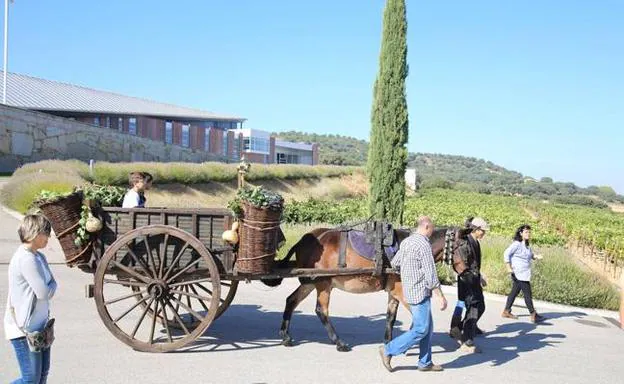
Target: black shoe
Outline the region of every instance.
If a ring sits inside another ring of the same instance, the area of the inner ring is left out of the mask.
[[[458,341],[460,341],[462,333],[459,327],[454,327],[450,329],[449,335],[450,337]]]

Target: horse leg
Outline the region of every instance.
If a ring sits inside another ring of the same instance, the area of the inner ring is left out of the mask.
[[[395,298],[389,293],[388,296],[388,304],[386,316],[386,324],[384,338],[384,342],[386,344],[392,340],[392,334],[394,323],[395,323],[398,309],[399,301]]]
[[[279,334],[282,338],[282,345],[287,346],[293,346],[293,340],[289,333],[289,327],[291,318],[293,313],[296,308],[314,289],[314,284],[301,284],[286,300],[286,304],[280,329]]]
[[[332,289],[331,282],[328,280],[316,284],[317,294],[317,302],[315,312],[326,329],[330,339],[336,346],[338,351],[343,352],[350,351],[352,347],[340,340],[332,324],[329,319],[329,305],[331,290]]]
[[[393,328],[395,323],[398,310],[398,306],[400,302],[410,313],[411,310],[409,305],[405,301],[403,296],[402,285],[396,282],[389,284],[387,289],[388,293],[388,304],[386,318],[386,325],[384,339],[384,343],[389,343],[392,339],[392,334]]]

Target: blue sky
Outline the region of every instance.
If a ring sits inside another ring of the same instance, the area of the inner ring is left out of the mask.
[[[322,133],[334,133],[369,139],[372,85],[376,77],[384,0],[338,0],[290,1],[284,0],[180,1],[112,0],[103,1],[65,0],[60,2],[17,0],[10,6],[10,71],[249,118],[247,127],[275,131],[293,130]],[[546,176],[583,185],[610,185],[624,194],[624,136],[622,132],[624,89],[624,2],[615,0],[587,1],[412,1],[408,1],[408,58],[410,73],[407,83],[410,124],[409,151],[477,156],[534,177]]]

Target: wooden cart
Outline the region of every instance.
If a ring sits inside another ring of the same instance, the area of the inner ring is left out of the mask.
[[[165,352],[179,349],[198,339],[206,330],[231,304],[235,296],[239,281],[302,276],[311,277],[373,273],[374,269],[366,270],[345,268],[329,270],[285,268],[272,270],[270,274],[254,275],[237,273],[235,266],[235,251],[221,239],[222,231],[229,229],[233,218],[227,209],[179,209],[151,208],[127,209],[106,207],[98,213],[104,224],[93,247],[91,259],[76,266],[84,271],[94,274],[94,284],[88,286],[87,297],[94,297],[98,312],[105,325],[114,336],[134,349],[149,352]]]

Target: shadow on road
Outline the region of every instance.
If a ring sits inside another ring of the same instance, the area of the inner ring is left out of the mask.
[[[546,347],[554,346],[567,336],[562,334],[537,332],[542,329],[548,329],[553,324],[547,321],[565,317],[572,317],[576,320],[586,316],[583,312],[552,312],[542,314],[547,320],[541,324],[536,324],[519,320],[498,325],[495,329],[477,337],[476,343],[483,352],[478,354],[466,354],[449,363],[444,364],[444,368],[460,368],[488,363],[494,366],[500,366],[518,357],[522,353],[534,351]],[[459,344],[445,333],[434,333],[434,346],[441,346],[444,351],[433,351],[434,354],[454,351],[459,349]],[[411,366],[395,367],[396,371],[417,369],[417,365]],[[410,352],[406,355],[418,357],[418,350]],[[523,315],[518,317],[522,319]]]
[[[585,314],[578,312],[565,313],[561,312],[543,313],[547,320],[543,323],[537,324],[520,320],[506,323],[499,325],[494,329],[477,338],[476,343],[483,353],[473,354],[465,354],[453,361],[444,365],[445,368],[453,369],[489,363],[493,366],[500,366],[520,356],[520,354],[554,346],[560,343],[567,336],[557,333],[546,333],[540,331],[549,329],[552,324],[547,321],[565,317],[582,318]],[[443,347],[444,351],[457,350],[460,345],[453,340],[451,349],[444,343]],[[410,367],[397,367],[397,370],[404,369],[413,369]],[[446,338],[451,340],[445,333]]]
[[[282,312],[265,311],[258,305],[235,305],[230,307],[226,313],[212,324],[204,335],[188,347],[171,353],[244,350],[279,346],[281,349],[281,339],[278,334],[282,318]],[[354,347],[369,344],[382,344],[385,326],[385,313],[376,316],[344,317],[331,316],[331,320],[338,334],[343,341]],[[291,320],[290,331],[295,343],[294,348],[301,344],[314,343],[331,344],[326,331],[316,314],[301,313],[296,311]],[[402,322],[397,319],[394,330],[394,337],[398,334]]]

